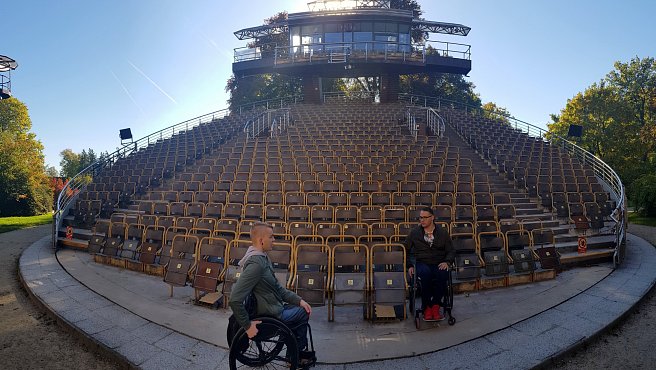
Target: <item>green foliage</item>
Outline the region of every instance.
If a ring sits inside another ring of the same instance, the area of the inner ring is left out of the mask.
[[[69,179],[73,177],[91,164],[95,163],[98,159],[93,149],[84,150],[79,154],[74,152],[70,149],[65,149],[60,153],[61,159],[60,163],[61,169],[61,176]]]
[[[300,78],[287,76],[274,73],[270,74],[263,74],[240,77],[232,76],[227,82],[225,90],[230,93],[229,104],[231,110],[235,111],[240,106],[265,100],[278,98],[291,95],[300,95],[302,86]],[[275,52],[275,47],[285,46],[289,46],[289,32],[275,34],[262,37],[248,44],[249,49],[259,47],[263,58],[273,57]],[[281,12],[265,20],[265,24],[274,24],[287,19],[287,12]]]
[[[0,216],[19,216],[39,214],[51,211],[52,199],[52,190],[49,183],[49,179],[45,173],[44,157],[42,152],[43,146],[36,138],[35,134],[29,132],[31,124],[27,108],[24,104],[15,98],[0,100],[0,174]]]
[[[420,4],[415,0],[390,0],[390,8],[395,9],[412,10],[415,18],[424,19],[420,17],[423,13]],[[411,35],[413,42],[418,43],[422,42],[428,38],[428,33],[417,30],[413,30]]]
[[[548,124],[547,138],[566,137],[570,123],[583,126],[583,136],[577,144],[599,157],[616,170],[627,187],[631,189],[631,184],[643,175],[656,173],[656,163],[653,159],[656,155],[656,61],[652,58],[641,59],[637,57],[627,63],[615,62],[614,70],[608,73],[606,77],[570,99],[559,114],[551,116],[552,122]]]
[[[24,228],[46,224],[50,224],[54,217],[50,214],[44,214],[36,216],[16,217],[6,217],[0,218],[0,233],[2,233]]]
[[[634,212],[629,212],[628,215],[628,220],[630,224],[635,224],[649,226],[656,227],[656,217],[645,217],[638,214]]]
[[[509,124],[509,121],[507,117],[511,116],[509,111],[505,107],[501,107],[492,102],[484,103],[481,108],[483,109],[484,115],[488,118],[493,119],[501,123]]]
[[[629,189],[629,195],[636,208],[636,210],[640,215],[650,217],[656,217],[656,173],[652,173],[648,174],[645,174],[637,178],[631,185]]]
[[[465,79],[462,75],[439,73],[433,73],[429,74],[424,74],[404,75],[400,76],[400,92],[409,94],[429,96],[444,99],[450,100],[476,107],[481,107],[481,101],[479,96],[474,91],[475,85]]]
[[[45,171],[46,175],[51,178],[58,177],[59,177],[59,173],[55,167],[53,166],[46,166]]]
[[[227,81],[226,92],[230,92],[229,105],[231,110],[235,111],[237,107],[265,100],[274,99],[287,96],[301,94],[301,80],[298,78],[277,74],[261,74],[259,75],[247,76],[240,78],[233,76]]]

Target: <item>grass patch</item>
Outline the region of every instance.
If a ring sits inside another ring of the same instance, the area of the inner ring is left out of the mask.
[[[51,224],[53,217],[51,214],[45,214],[37,216],[15,217],[8,217],[0,218],[0,233],[3,233],[11,231],[28,227],[41,225],[46,224]]]
[[[656,218],[650,217],[644,217],[634,212],[630,212],[629,214],[628,212],[628,219],[629,223],[656,227]]]

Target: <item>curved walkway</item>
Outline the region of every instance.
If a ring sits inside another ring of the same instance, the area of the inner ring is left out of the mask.
[[[559,275],[557,280],[456,297],[453,314],[460,320],[454,327],[445,326],[417,332],[410,320],[386,324],[370,324],[348,314],[340,318],[338,313],[336,323],[327,323],[320,308],[314,312],[312,325],[321,368],[365,369],[382,367],[403,368],[410,366],[422,368],[528,368],[549,364],[555,358],[590,339],[621,318],[652,288],[656,279],[656,271],[650,268],[656,261],[656,250],[643,239],[629,235],[625,264],[614,271],[607,266],[571,270]],[[176,288],[174,299],[168,299],[168,287],[159,279],[92,263],[87,253],[68,250],[53,254],[49,237],[38,241],[25,251],[20,260],[20,275],[28,290],[62,321],[117,355],[130,365],[142,368],[227,368],[223,312],[196,307],[188,302],[189,291]],[[382,361],[370,361],[381,358],[395,358]],[[175,313],[171,316],[162,313],[167,311]]]

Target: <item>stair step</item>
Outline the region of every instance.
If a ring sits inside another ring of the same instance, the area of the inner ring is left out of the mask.
[[[587,249],[589,253],[596,250],[609,250],[614,251],[615,241],[615,235],[600,235],[598,236],[591,236],[587,238]],[[573,241],[557,242],[556,245],[560,254],[567,253],[578,253],[578,238],[576,237]]]
[[[614,249],[588,250],[586,253],[580,254],[577,252],[573,252],[561,253],[560,261],[562,266],[574,266],[587,264],[599,262],[611,262],[614,254]]]
[[[77,249],[83,250],[87,250],[88,248],[88,241],[74,238],[72,239],[68,239],[64,237],[59,237],[57,238],[58,244],[59,246]]]
[[[551,213],[544,213],[541,209],[537,209],[537,207],[535,208],[528,208],[530,209],[522,208],[515,208],[515,211],[517,215],[547,215],[551,218]]]
[[[91,237],[93,234],[91,230],[77,227],[73,227],[73,237],[77,239],[82,240],[88,241]],[[60,237],[65,238],[66,234],[66,227],[60,227],[58,231],[58,237]]]

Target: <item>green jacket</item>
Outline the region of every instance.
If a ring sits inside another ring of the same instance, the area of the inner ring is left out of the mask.
[[[250,320],[243,303],[252,290],[257,299],[257,314],[271,316],[275,317],[279,319],[283,310],[283,303],[287,303],[295,305],[300,305],[301,299],[298,295],[280,285],[274,274],[274,270],[268,257],[261,255],[253,255],[245,262],[240,276],[233,286],[230,298],[229,305],[238,323],[246,330],[250,327]]]

